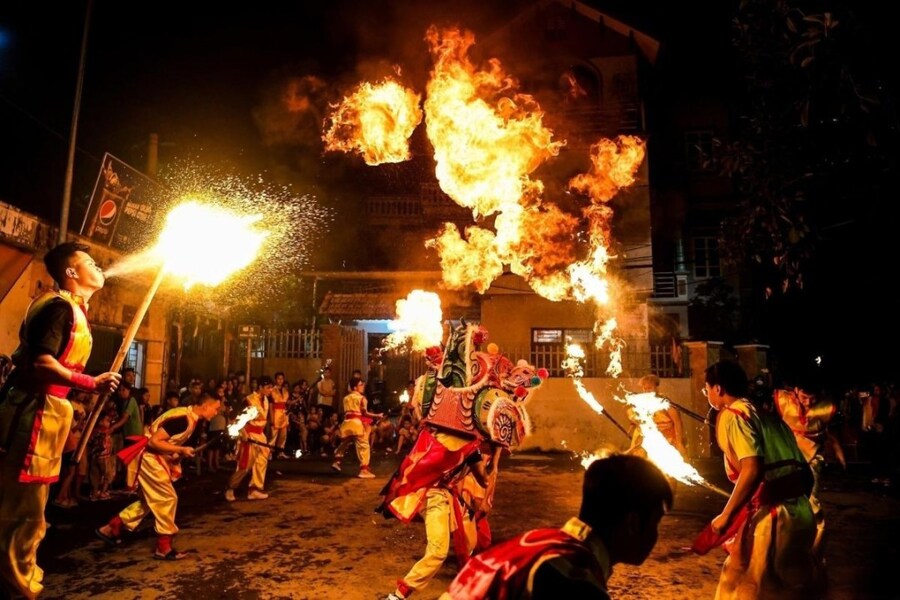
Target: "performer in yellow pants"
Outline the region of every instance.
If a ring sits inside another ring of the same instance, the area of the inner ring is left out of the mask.
[[[152,513],[155,519],[155,530],[158,536],[154,559],[175,560],[185,557],[184,553],[177,552],[172,545],[173,538],[178,531],[175,520],[178,499],[173,484],[181,475],[180,462],[181,457],[194,457],[194,448],[184,445],[191,437],[198,421],[202,419],[210,420],[220,409],[220,401],[204,391],[199,404],[187,407],[180,407],[169,410],[154,421],[147,436],[138,439],[128,438],[136,443],[122,450],[118,455],[128,467],[128,484],[139,488],[141,498],[125,508],[105,525],[95,531],[96,535],[108,543],[119,544],[122,530],[134,531],[147,514]]]
[[[367,408],[367,401],[363,393],[365,389],[365,381],[358,378],[352,378],[350,382],[351,393],[343,398],[344,420],[341,426],[341,434],[342,440],[335,452],[335,461],[332,465],[332,469],[341,472],[341,461],[347,448],[351,443],[355,444],[357,455],[360,462],[359,478],[375,478],[369,467],[370,457],[369,430],[364,421],[374,419],[383,418],[382,414],[368,413]]]
[[[108,393],[115,389],[120,379],[117,373],[105,373],[95,378],[82,373],[92,348],[92,338],[87,318],[88,300],[105,285],[103,273],[87,252],[87,246],[66,241],[45,254],[44,263],[59,289],[39,296],[30,304],[20,330],[20,343],[13,356],[14,367],[0,392],[0,586],[33,599],[42,591],[43,570],[36,564],[37,550],[46,530],[44,515],[50,484],[58,480],[65,441],[71,425],[73,410],[66,397],[72,387],[86,391]]]
[[[250,394],[246,399],[248,406],[256,408],[257,412],[257,417],[245,425],[240,434],[240,438],[237,449],[237,463],[235,472],[230,479],[229,486],[225,492],[225,499],[230,502],[235,500],[234,490],[238,487],[248,474],[252,472],[247,499],[254,500],[265,499],[269,496],[263,491],[268,463],[270,449],[262,445],[252,443],[251,440],[264,444],[268,443],[265,431],[269,407],[268,399],[272,394],[273,383],[271,378],[264,376],[260,378],[257,392]]]

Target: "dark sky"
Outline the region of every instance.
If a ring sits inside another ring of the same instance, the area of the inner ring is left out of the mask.
[[[152,131],[161,135],[161,162],[176,155],[201,154],[205,159],[237,161],[250,170],[266,164],[259,129],[251,114],[285,78],[313,75],[326,81],[335,93],[375,71],[384,74],[391,63],[415,63],[404,68],[422,69],[427,58],[422,37],[429,22],[457,23],[479,32],[490,31],[498,17],[521,2],[511,1],[450,1],[426,9],[414,1],[251,2],[223,11],[221,2],[122,2],[94,0],[79,124],[74,203],[90,193],[104,152],[109,152],[143,170],[147,138]],[[86,0],[60,3],[4,2],[0,8],[0,127],[3,132],[5,159],[0,167],[0,200],[29,208],[34,214],[58,219]]]
[[[523,0],[456,0],[437,2],[372,0],[365,2],[346,0],[281,2],[260,0],[224,10],[221,2],[94,0],[78,135],[71,227],[78,228],[105,151],[143,170],[148,134],[159,133],[161,163],[180,156],[196,156],[208,162],[231,162],[252,173],[292,160],[291,152],[266,145],[257,116],[285,79],[315,76],[325,81],[333,96],[364,79],[386,74],[391,64],[402,64],[408,75],[422,83],[429,64],[422,34],[430,23],[462,25],[483,36],[527,3]],[[86,0],[50,3],[13,0],[0,3],[0,140],[4,143],[0,168],[0,199],[56,222],[59,212]],[[884,197],[878,210],[860,211],[861,218],[837,232],[816,268],[821,290],[812,310],[806,301],[791,311],[806,317],[802,326],[785,329],[781,337],[805,336],[843,345],[845,359],[858,361],[863,352],[879,357],[885,372],[900,352],[874,350],[882,344],[895,345],[900,319],[890,300],[889,284],[899,256],[895,242],[897,209],[884,210]],[[598,4],[664,41],[664,51],[678,48],[687,67],[670,78],[669,85],[688,87],[703,83],[713,89],[722,81],[710,76],[726,54],[717,50],[729,41],[729,14],[720,0],[685,3],[649,3],[649,10],[636,1],[614,0]],[[886,74],[892,52],[887,19],[879,20],[872,1],[852,5],[872,29],[871,67]],[[301,172],[321,165],[293,162],[290,168]],[[840,317],[849,310],[856,316],[844,326]]]

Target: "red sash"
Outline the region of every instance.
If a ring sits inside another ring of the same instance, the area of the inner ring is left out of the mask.
[[[499,544],[471,558],[462,568],[447,590],[447,595],[454,600],[510,600],[523,597],[532,568],[540,557],[565,557],[575,565],[596,574],[599,581],[605,580],[601,567],[592,553],[586,546],[560,529],[538,529],[526,533],[518,537]]]

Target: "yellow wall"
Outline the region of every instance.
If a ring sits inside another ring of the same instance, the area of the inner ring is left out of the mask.
[[[572,380],[568,378],[550,378],[539,386],[525,402],[532,426],[532,433],[526,440],[521,450],[593,452],[601,448],[607,448],[619,451],[629,448],[630,440],[604,416],[595,412],[579,395]],[[614,398],[628,392],[638,392],[637,379],[614,379],[586,378],[582,380],[586,388],[609,414],[628,431],[629,425],[625,413],[625,405]],[[701,406],[695,408],[690,379],[667,378],[661,380],[659,394],[705,417],[707,411]],[[707,428],[701,423],[683,414],[682,419],[687,440],[687,449],[691,457],[706,456]]]

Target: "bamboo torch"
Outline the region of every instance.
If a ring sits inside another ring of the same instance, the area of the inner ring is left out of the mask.
[[[110,369],[111,373],[119,371],[144,317],[165,276],[169,274],[181,278],[187,288],[194,283],[202,283],[211,286],[217,285],[234,273],[250,264],[260,252],[265,233],[252,227],[253,223],[261,219],[263,215],[240,215],[217,206],[186,201],[172,210],[167,217],[166,225],[154,247],[148,251],[142,264],[159,265],[155,278],[125,333],[122,343]],[[81,461],[85,448],[109,396],[104,393],[95,403],[73,457],[75,463]],[[228,244],[200,244],[196,237],[196,228],[199,223],[218,231]]]

